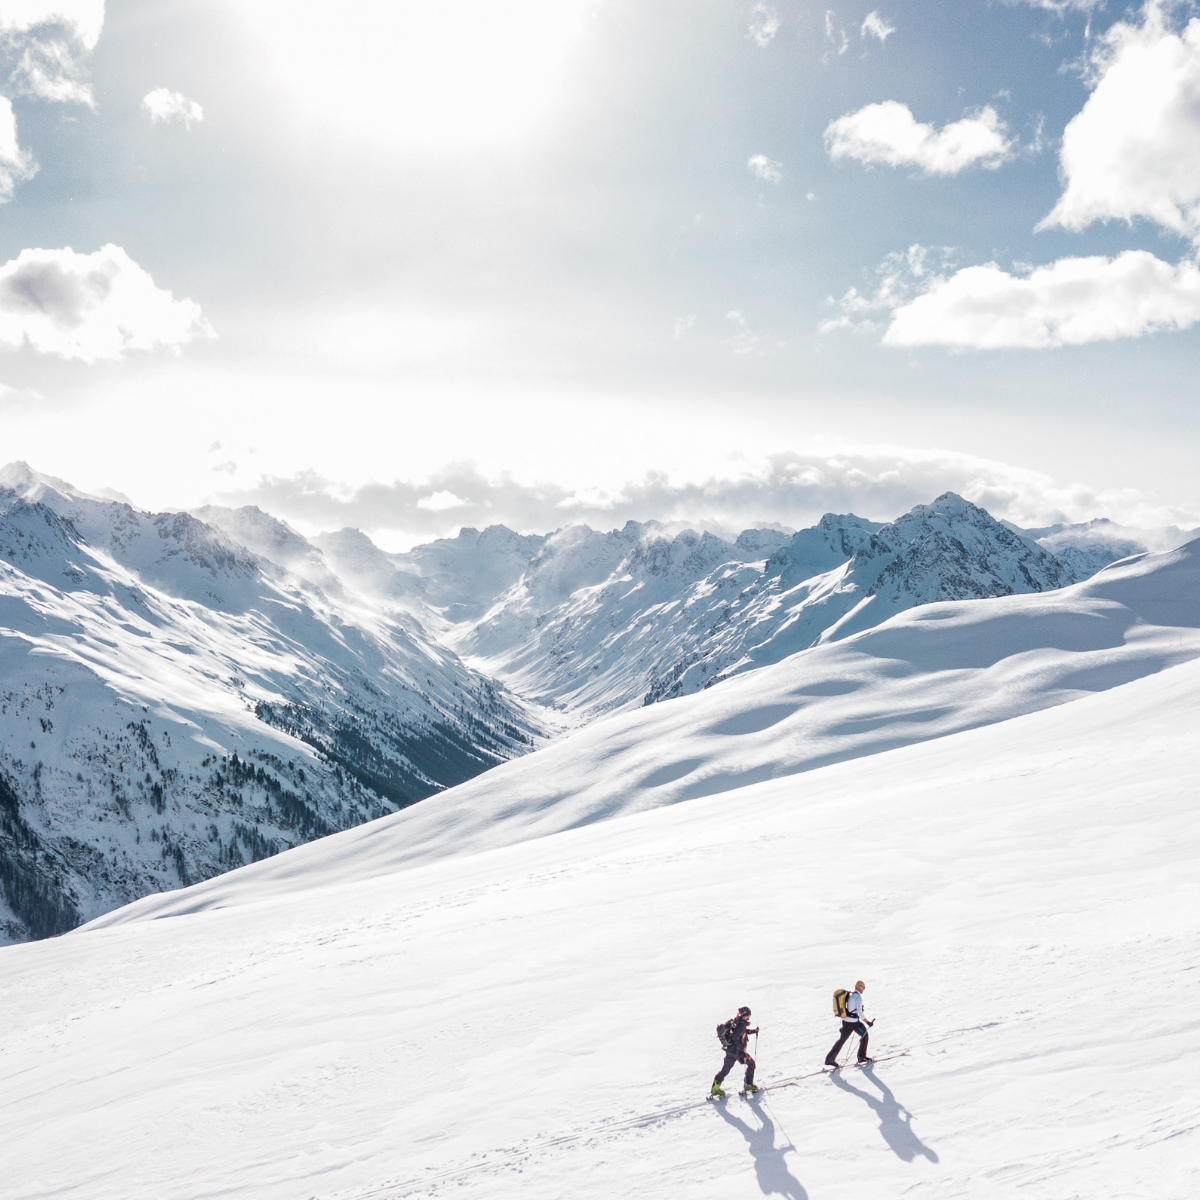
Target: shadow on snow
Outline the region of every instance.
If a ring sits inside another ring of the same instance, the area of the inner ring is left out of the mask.
[[[911,1127],[912,1113],[897,1102],[893,1093],[877,1075],[873,1066],[867,1065],[860,1070],[882,1093],[879,1097],[855,1087],[844,1078],[841,1072],[834,1072],[830,1077],[832,1083],[842,1090],[860,1098],[876,1113],[880,1122],[880,1131],[889,1148],[904,1162],[913,1162],[917,1156],[923,1156],[935,1164],[940,1160],[935,1151],[920,1140]]]
[[[782,1148],[775,1145],[776,1125],[767,1112],[764,1101],[758,1097],[750,1097],[749,1104],[762,1124],[758,1129],[733,1114],[722,1101],[711,1105],[726,1123],[736,1129],[745,1139],[753,1159],[758,1184],[764,1195],[778,1195],[790,1200],[809,1200],[807,1191],[791,1173],[785,1160],[785,1155],[794,1148],[789,1139]]]

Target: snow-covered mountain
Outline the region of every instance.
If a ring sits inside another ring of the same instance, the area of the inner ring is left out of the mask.
[[[208,508],[193,514],[152,514],[83,493],[18,464],[0,471],[0,646],[4,672],[0,716],[0,937],[11,939],[55,933],[131,899],[187,884],[405,806],[524,753],[542,740],[610,713],[687,695],[807,649],[841,641],[910,609],[948,601],[1046,592],[1089,572],[1087,557],[1065,562],[1046,547],[1098,538],[1116,549],[1110,528],[1037,531],[1043,546],[951,493],[886,525],[833,513],[798,534],[751,528],[733,540],[649,521],[602,534],[578,525],[547,535],[521,535],[498,525],[389,555],[355,529],[307,538],[258,508]],[[893,729],[840,743],[857,753],[912,736],[902,716]],[[920,736],[962,727],[959,711],[944,719],[924,718]],[[847,666],[830,656],[830,679]],[[491,812],[485,787],[478,812]]]
[[[152,514],[85,495],[17,465],[0,473],[0,939],[54,934],[140,895],[178,887],[402,807],[529,749],[543,730],[536,713],[464,663],[403,613],[368,608],[336,587],[324,590],[247,550],[189,514]]]
[[[1148,529],[1121,525],[1106,518],[1099,518],[1084,523],[1055,525],[1025,530],[1009,525],[1015,531],[1033,539],[1069,566],[1081,579],[1089,576],[1108,564],[1132,555],[1173,549],[1186,543],[1196,537],[1196,530],[1186,531],[1173,526]]]
[[[783,778],[467,855],[453,852],[461,831],[449,792],[355,833],[337,835],[192,890],[225,889],[224,906],[166,920],[152,903],[62,938],[0,950],[0,1061],[6,1198],[294,1200],[655,1198],[942,1196],[948,1200],[1191,1198],[1200,1183],[1200,1110],[1194,1085],[1200,1030],[1189,1016],[1200,996],[1195,916],[1200,900],[1200,662],[1185,663],[1044,711]],[[1105,640],[1119,661],[1175,621],[1195,633],[1196,581],[1180,559],[1125,572],[1053,613],[1059,593],[919,607],[859,636],[800,655],[813,660],[879,637],[924,644],[928,674],[943,633],[954,648],[925,707],[953,707],[958,673],[978,671],[1030,621],[1042,640],[1001,661],[1036,688],[1039,662],[1106,670]],[[623,780],[648,792],[615,734],[638,725],[645,739],[635,763],[664,769],[698,756],[692,775],[713,777],[722,740],[763,756],[801,746],[767,721],[783,663],[697,695],[602,721],[616,754],[572,765],[552,746],[492,773],[524,772],[528,790],[506,789],[507,819],[536,832],[547,797],[574,771],[619,795]],[[740,1003],[753,1007],[760,1084],[791,1082],[758,1098],[703,1099],[722,1057],[713,1030]],[[864,978],[874,1067],[819,1075],[836,1030],[829,995]],[[403,870],[413,816],[440,808],[443,857]],[[706,722],[704,739],[676,747],[680,727],[658,725],[672,711]],[[959,613],[996,610],[973,638],[955,638]],[[813,689],[807,711],[844,700]]]
[[[768,530],[747,530],[734,542],[688,529],[672,534],[656,523],[629,522],[620,530],[600,534],[585,526],[572,526],[549,537],[515,583],[499,596],[481,620],[460,625],[449,633],[451,644],[482,670],[507,681],[514,691],[539,703],[588,717],[641,702],[654,678],[670,664],[709,641],[721,626],[729,602],[761,576],[767,558],[788,543],[786,535]]]
[[[337,588],[414,613],[430,628],[443,629],[480,618],[507,589],[517,582],[549,538],[545,535],[520,535],[499,524],[483,530],[463,529],[458,536],[421,545],[404,554],[390,554],[380,549],[360,530],[348,528],[307,540],[280,520],[252,506],[235,509],[208,505],[192,514],[224,530],[235,541],[326,589]]]
[[[1065,586],[1082,577],[1046,550],[1003,526],[982,510],[950,492],[886,525],[831,514],[789,539],[769,531],[746,531],[735,544],[688,531],[668,540],[649,527],[629,525],[618,535],[569,530],[548,540],[522,576],[482,620],[455,631],[450,641],[466,658],[532,700],[594,715],[691,693],[745,670],[774,662],[817,643],[847,636],[914,606],[941,601],[1038,592]]]
[[[616,714],[393,816],[173,895],[152,896],[99,921],[104,924],[229,906],[269,886],[280,896],[293,878],[315,887],[325,871],[331,884],[351,861],[359,878],[480,852],[622,816],[733,791],[762,781],[799,776],[823,767],[1067,704],[1200,657],[1200,538],[1177,550],[1115,563],[1087,582],[1054,592],[935,603],[908,609],[876,627],[816,647],[677,701]],[[808,781],[795,780],[792,795],[806,796]]]
[[[685,695],[824,641],[840,639],[914,606],[941,601],[1042,592],[1081,581],[1117,558],[1186,542],[1181,531],[1128,531],[1107,522],[1025,531],[995,520],[984,510],[949,492],[885,525],[848,514],[828,514],[815,526],[790,535],[775,529],[747,529],[734,540],[650,521],[607,532],[572,525],[549,535],[520,535],[502,526],[472,529],[398,555],[382,551],[357,529],[306,539],[257,509],[203,509],[197,514],[223,528],[232,538],[315,582],[406,612],[470,664],[569,727],[620,710]]]

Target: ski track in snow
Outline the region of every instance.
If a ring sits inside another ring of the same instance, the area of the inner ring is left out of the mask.
[[[1200,896],[1200,662],[1189,662],[1066,705],[807,773],[717,795],[380,876],[357,875],[352,851],[337,857],[336,880],[308,846],[288,880],[248,867],[237,904],[170,919],[130,921],[0,951],[0,1109],[6,1125],[6,1197],[135,1200],[415,1197],[834,1197],[1190,1198],[1200,1185],[1200,1102],[1193,1079],[1200,1043],[1200,937],[1194,918]],[[763,1082],[817,1069],[836,1032],[829,994],[862,976],[876,1054],[909,1048],[909,1057],[717,1105],[702,1100],[721,1057],[713,1030],[740,1002],[753,1006]]]

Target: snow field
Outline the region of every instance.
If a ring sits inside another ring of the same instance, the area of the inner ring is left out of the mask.
[[[103,1199],[417,1197],[886,1197],[1187,1197],[1200,1186],[1200,1096],[1192,1082],[1200,1044],[1196,853],[1200,847],[1200,663],[1188,663],[1064,706],[908,747],[514,845],[356,881],[352,854],[335,849],[339,879],[304,849],[315,887],[248,868],[230,906],[167,920],[137,920],[0,951],[0,1112],[4,1118],[6,1196]],[[829,994],[864,977],[876,1053],[911,1047],[909,1057],[716,1106],[701,1101],[721,1057],[713,1026],[745,1002],[762,1025],[760,1081],[816,1070],[836,1031]]]

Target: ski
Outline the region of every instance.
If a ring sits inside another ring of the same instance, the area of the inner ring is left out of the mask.
[[[843,1066],[829,1067],[803,1075],[792,1077],[759,1087],[759,1092],[765,1092],[793,1085],[802,1081],[830,1074],[836,1070],[858,1068],[892,1060],[909,1055],[909,1051],[905,1050],[892,1054],[881,1056],[866,1064],[851,1062]],[[722,1099],[728,1097],[728,1092],[726,1096],[720,1097],[707,1096],[710,1099]],[[752,1093],[738,1092],[743,1096],[758,1094]]]
[[[825,1068],[819,1073],[823,1074],[830,1074],[834,1071],[855,1068],[860,1068],[873,1065],[877,1062],[882,1062],[908,1055],[909,1051],[903,1051],[895,1054],[877,1057],[867,1062],[861,1063],[856,1061]]]

